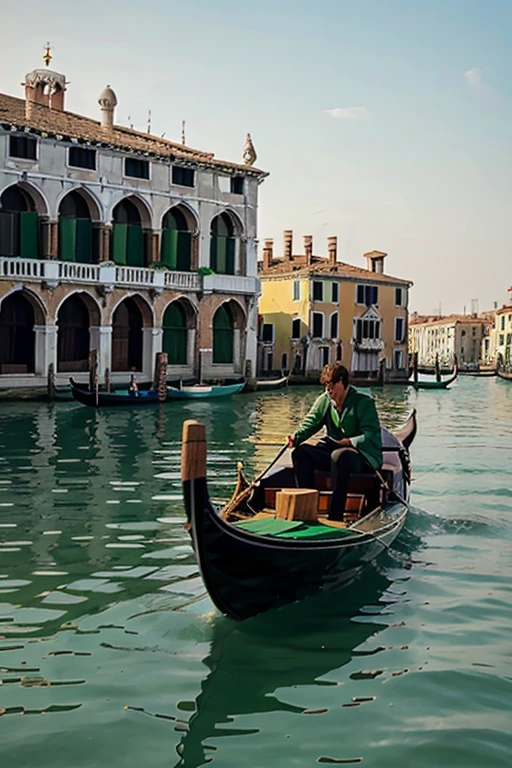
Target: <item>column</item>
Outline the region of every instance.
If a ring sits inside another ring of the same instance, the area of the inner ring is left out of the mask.
[[[111,234],[112,228],[110,224],[105,224],[101,223],[99,227],[99,262],[105,262],[110,260],[110,248]]]
[[[55,260],[59,259],[58,258],[59,225],[57,221],[48,221],[48,231],[49,235],[48,240],[48,259]]]
[[[111,372],[112,362],[112,326],[91,326],[90,331],[90,345],[91,349],[97,349],[99,354],[99,370],[98,375],[100,383],[104,382],[106,370],[109,369]]]
[[[251,361],[252,370],[254,373],[257,369],[257,334],[258,312],[258,304],[257,297],[251,296],[248,302],[248,307],[246,333],[245,355],[244,365],[246,360]]]
[[[155,357],[156,353],[162,351],[163,332],[161,328],[149,327],[145,327],[142,329],[143,333],[143,375],[144,379],[152,381],[153,379]]]
[[[198,270],[200,265],[199,262],[200,235],[199,232],[193,232],[191,238],[191,271],[194,272]]]
[[[35,339],[35,371],[36,375],[46,376],[48,371],[48,366],[53,362],[55,372],[57,372],[57,337],[58,325],[34,325]]]
[[[151,262],[154,263],[160,262],[160,244],[161,234],[158,230],[152,232],[151,237]]]

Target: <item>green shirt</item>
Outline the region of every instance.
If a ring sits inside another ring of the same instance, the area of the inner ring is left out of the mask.
[[[378,468],[382,463],[382,448],[381,429],[374,401],[372,397],[349,386],[340,414],[326,391],[320,395],[316,400],[302,423],[294,435],[296,445],[302,443],[318,431],[321,427],[325,426],[328,435],[336,440],[349,437],[351,443],[368,461],[374,468]]]

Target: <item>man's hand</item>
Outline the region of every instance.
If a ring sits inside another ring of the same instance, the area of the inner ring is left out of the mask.
[[[351,442],[349,438],[343,438],[340,440],[336,441],[339,446],[342,447],[353,447]]]
[[[295,447],[295,439],[293,435],[289,435],[287,438],[287,446],[290,450],[291,449]]]

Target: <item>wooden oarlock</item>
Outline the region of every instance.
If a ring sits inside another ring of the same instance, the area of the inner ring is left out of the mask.
[[[207,454],[206,437],[206,430],[205,425],[195,420],[188,420],[183,423],[182,438],[181,467],[181,476],[182,482],[185,482],[206,477],[206,458]]]
[[[316,521],[318,518],[318,491],[310,489],[296,489],[284,489],[276,493],[276,518],[288,520],[301,520]]]

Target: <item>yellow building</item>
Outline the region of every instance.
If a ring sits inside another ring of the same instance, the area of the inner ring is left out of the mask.
[[[284,234],[284,254],[282,258],[274,258],[272,240],[266,240],[259,272],[262,288],[259,306],[260,319],[258,360],[260,373],[287,369],[305,375],[319,373],[325,364],[341,360],[358,378],[368,378],[377,374],[380,360],[385,359],[390,378],[404,377],[407,364],[408,292],[412,282],[384,274],[385,252],[375,251],[365,254],[367,270],[337,261],[337,237],[328,237],[328,257],[313,256],[312,236],[304,236],[304,255],[293,255],[293,233],[288,229]]]

